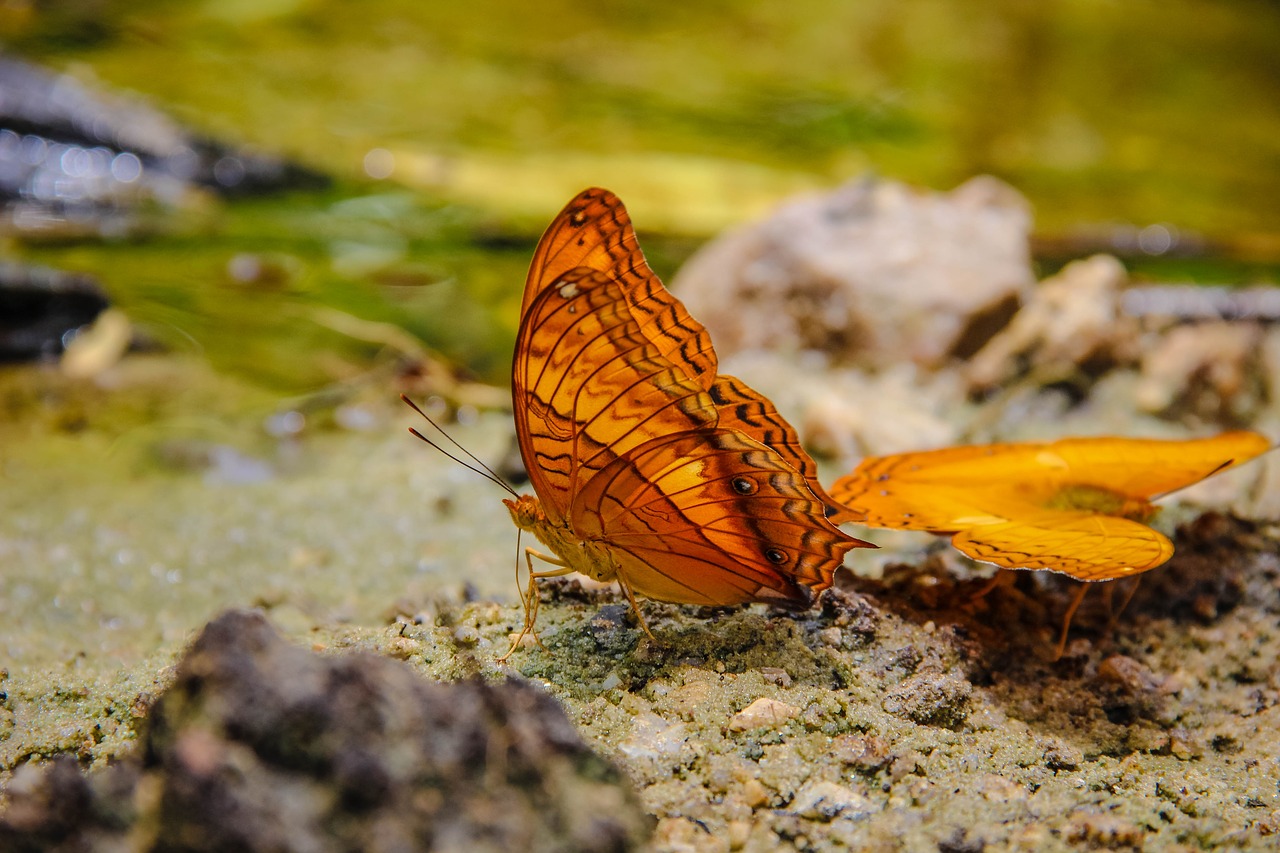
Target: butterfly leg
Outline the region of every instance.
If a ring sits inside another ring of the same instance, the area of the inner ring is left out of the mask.
[[[1141,584],[1142,578],[1142,574],[1132,578],[1131,583],[1118,608],[1113,611],[1108,621],[1107,630],[1108,634],[1112,633],[1116,628],[1121,617],[1128,607]],[[1107,586],[1110,591],[1112,584],[1108,582]]]
[[[1081,582],[1064,615],[1060,636],[1052,661],[1058,661],[1064,653],[1070,624],[1083,599],[1089,588],[1089,583]]]
[[[998,568],[991,578],[986,581],[981,587],[970,595],[964,602],[966,604],[973,604],[983,599],[996,588],[1012,582],[1014,578],[1012,573],[1003,569]]]
[[[529,578],[527,590],[521,590],[521,598],[525,613],[525,620],[521,631],[505,654],[497,662],[504,662],[514,652],[526,635],[532,633],[535,639],[541,644],[534,627],[540,602],[537,592],[537,580],[545,578],[556,577],[572,574],[575,570],[559,558],[541,553],[531,548],[526,548],[524,552]],[[535,572],[532,563],[534,557],[558,568],[549,571]]]
[[[1132,579],[1131,585],[1124,597],[1115,613],[1115,619],[1118,620],[1121,615],[1126,611],[1133,598],[1141,585],[1143,576],[1139,575]]]
[[[650,630],[644,618],[643,614],[630,585],[620,568],[617,573],[617,579],[629,602],[640,626],[645,634],[655,643],[659,642]]]

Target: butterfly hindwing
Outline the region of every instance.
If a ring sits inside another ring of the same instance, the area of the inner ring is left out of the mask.
[[[824,505],[827,516],[834,524],[861,521],[862,515],[830,497],[817,479],[817,464],[802,447],[797,432],[776,409],[772,402],[733,376],[719,375],[709,390],[719,414],[719,426],[738,430],[771,448],[794,469],[804,477],[811,491]]]
[[[628,582],[640,593],[663,600],[722,605],[760,599],[782,604],[806,604],[811,596],[797,582],[817,591],[827,588],[845,553],[860,543],[829,524],[821,523],[823,509],[801,476],[774,451],[736,430],[717,429],[659,437],[631,450],[598,474],[579,495],[574,510],[579,534],[604,538],[617,554]]]
[[[1089,513],[1061,511],[1023,517],[1015,521],[969,528],[954,535],[951,544],[971,558],[1005,568],[1046,569],[1087,581],[1112,579],[1146,571],[1167,561],[1173,552],[1172,543],[1161,533],[1143,524],[1125,519]]]

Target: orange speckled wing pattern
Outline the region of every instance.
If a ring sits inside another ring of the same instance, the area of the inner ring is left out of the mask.
[[[632,448],[660,435],[714,426],[717,418],[712,398],[666,359],[639,329],[617,282],[595,269],[576,268],[561,275],[554,286],[543,290],[525,313],[517,339],[513,378],[514,413],[521,451],[532,482],[549,518],[558,522],[567,517],[576,496],[596,473]]]
[[[869,526],[954,534],[952,544],[971,557],[1008,568],[1051,569],[1085,580],[1101,580],[1138,573],[1160,565],[1172,555],[1173,547],[1164,535],[1122,515],[1145,516],[1153,509],[1148,502],[1268,451],[1271,442],[1257,433],[1238,431],[1203,439],[1179,441],[1101,437],[1065,439],[1056,442],[967,446],[865,459],[852,474],[838,480],[830,490],[834,498],[863,513]],[[1113,512],[1071,506],[1072,494],[1082,491],[1103,496],[1118,508]]]
[[[629,216],[620,199],[608,190],[593,187],[580,193],[559,214],[541,238],[532,261],[522,300],[522,318],[539,294],[566,272],[577,267],[593,269],[616,281],[622,288],[633,316],[646,338],[693,381],[708,389],[717,375],[717,359],[707,331],[663,285],[644,258]]]
[[[551,225],[537,249],[527,283],[513,366],[513,396],[518,440],[531,481],[550,523],[570,526],[578,538],[602,542],[621,564],[619,575],[645,596],[672,601],[727,604],[753,600],[798,604],[810,600],[802,584],[823,590],[848,549],[865,544],[838,530],[825,515],[853,516],[828,496],[816,481],[816,466],[800,446],[797,434],[768,401],[737,380],[716,376],[717,361],[708,335],[647,267],[622,204],[606,190],[587,190],[572,201]]]

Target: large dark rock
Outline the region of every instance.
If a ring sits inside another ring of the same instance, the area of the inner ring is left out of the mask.
[[[92,322],[109,304],[106,294],[91,277],[47,268],[0,261],[0,362],[26,360],[56,355],[62,351],[68,334]]]
[[[68,757],[14,776],[9,807],[0,820],[0,850],[203,850],[274,851],[385,850],[625,850],[639,846],[647,835],[647,819],[619,771],[586,747],[557,703],[542,691],[522,682],[441,684],[425,681],[404,664],[364,653],[326,658],[284,643],[258,612],[228,612],[208,625],[179,665],[175,684],[156,704],[139,757],[85,776]]]

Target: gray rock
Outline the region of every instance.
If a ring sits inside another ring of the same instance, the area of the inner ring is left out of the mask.
[[[109,304],[106,294],[94,279],[86,275],[12,262],[0,262],[0,362],[32,359],[56,355],[62,351],[68,334],[92,322]]]
[[[618,770],[585,746],[554,698],[523,682],[442,684],[425,681],[403,663],[365,654],[323,657],[283,642],[260,613],[233,610],[209,624],[179,664],[174,685],[156,704],[139,756],[85,777],[69,757],[14,775],[8,809],[0,820],[0,850],[232,850],[255,851],[437,850],[478,851],[539,850],[619,851],[639,847],[647,835],[647,818]]]
[[[1015,190],[991,177],[978,177],[947,194],[920,192],[897,183],[865,180],[849,184],[823,196],[808,197],[784,206],[767,220],[724,235],[695,254],[674,279],[673,287],[693,315],[707,326],[722,356],[749,348],[826,351],[839,361],[875,368],[910,361],[931,368],[974,351],[1002,326],[1034,284],[1029,251],[1030,210]]]

